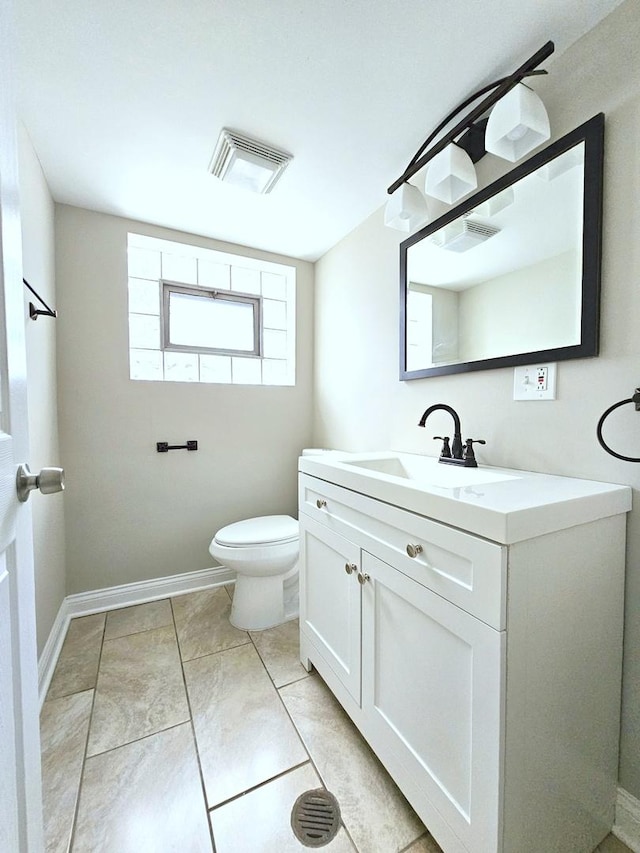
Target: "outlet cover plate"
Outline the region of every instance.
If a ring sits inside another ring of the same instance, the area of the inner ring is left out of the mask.
[[[557,363],[548,364],[519,366],[514,369],[514,400],[556,400],[556,385]]]

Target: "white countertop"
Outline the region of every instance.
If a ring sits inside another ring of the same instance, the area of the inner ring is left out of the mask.
[[[627,486],[524,471],[483,466],[473,469],[439,463],[436,458],[394,451],[382,451],[375,453],[346,453],[335,451],[317,455],[306,455],[299,458],[299,471],[503,544],[509,544],[631,510],[631,488]]]

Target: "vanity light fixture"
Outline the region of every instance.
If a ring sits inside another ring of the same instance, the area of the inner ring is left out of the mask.
[[[218,139],[209,167],[211,174],[225,182],[256,193],[264,194],[270,192],[291,160],[292,155],[232,130],[223,128]]]
[[[549,122],[542,100],[522,82],[524,78],[548,73],[536,67],[554,52],[554,43],[549,41],[513,73],[479,89],[467,98],[446,116],[420,147],[403,173],[387,190],[390,197],[385,210],[385,225],[407,231],[406,223],[411,220],[410,208],[405,206],[406,194],[400,191],[416,173],[428,165],[425,182],[426,194],[451,204],[478,187],[474,165],[488,152],[514,162],[551,137]],[[452,129],[435,141],[459,114],[468,109],[468,112]],[[411,193],[412,205],[416,205],[415,194]]]
[[[408,183],[403,183],[390,199],[385,208],[384,221],[385,225],[402,231],[411,232],[427,223],[428,217],[427,202],[418,188]]]
[[[455,144],[451,143],[434,157],[427,170],[425,182],[425,194],[451,204],[455,202],[477,187],[477,179],[474,166],[470,156],[463,148]]]
[[[534,91],[522,83],[519,83],[496,104],[489,117],[485,132],[485,147],[487,151],[512,162],[516,162],[536,147],[550,138],[550,127],[548,115],[542,101]]]

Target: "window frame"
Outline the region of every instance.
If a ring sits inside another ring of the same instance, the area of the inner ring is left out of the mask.
[[[163,352],[184,352],[244,357],[263,359],[263,297],[259,295],[239,292],[224,289],[195,286],[164,279],[159,279],[162,290],[160,323],[161,327],[161,347]],[[255,345],[253,350],[200,347],[193,345],[171,344],[170,339],[170,319],[169,306],[170,296],[172,292],[203,298],[223,300],[227,302],[249,304],[253,305],[253,328]]]

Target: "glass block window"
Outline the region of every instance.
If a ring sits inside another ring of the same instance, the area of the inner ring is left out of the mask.
[[[130,233],[128,237],[128,270],[130,378],[134,380],[195,382],[234,384],[295,385],[295,268],[288,266]]]

